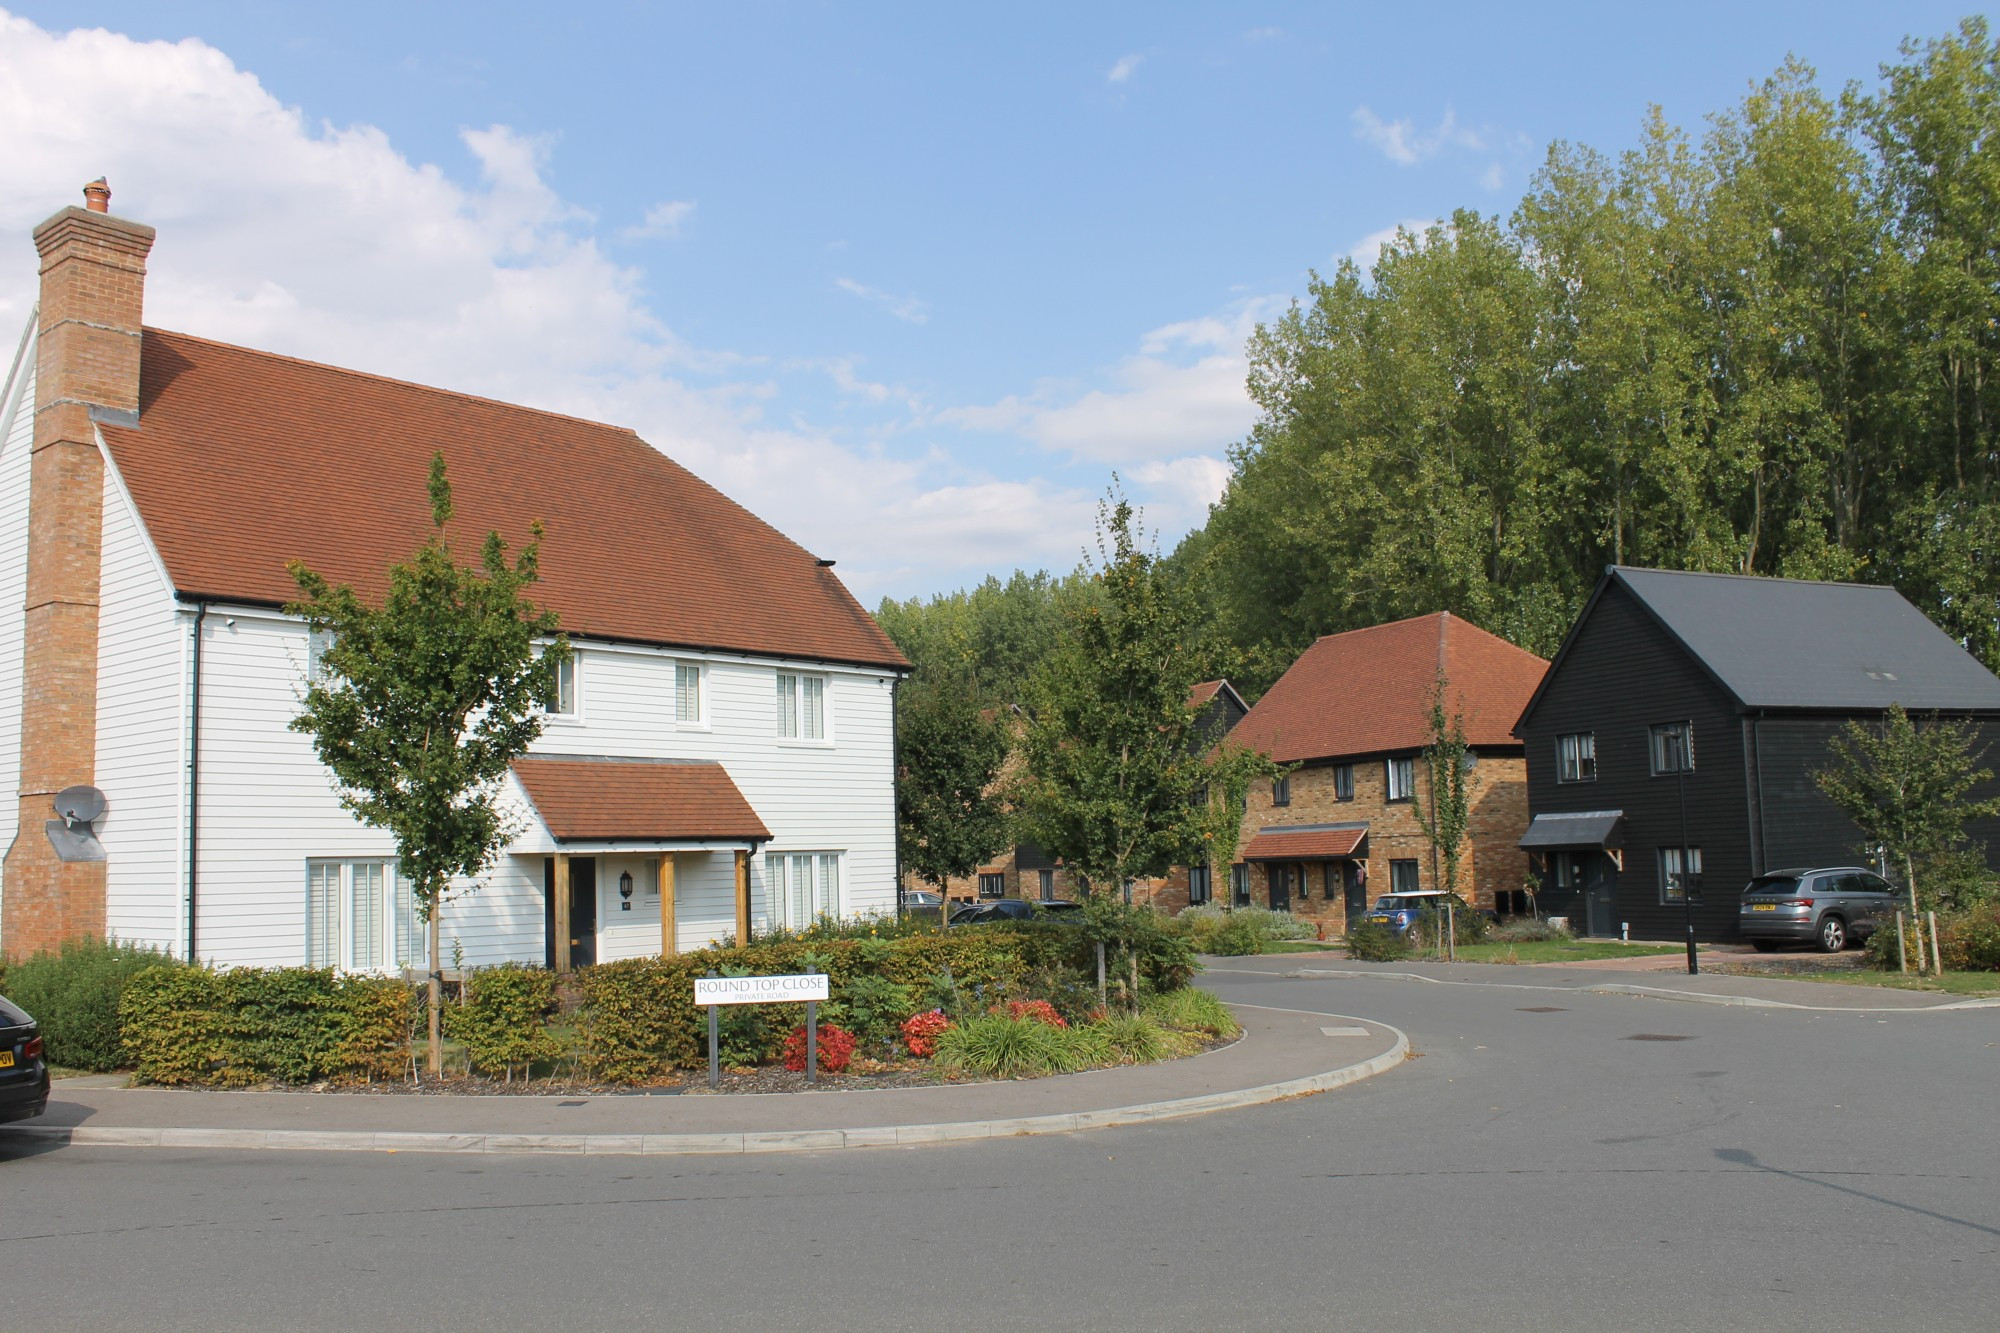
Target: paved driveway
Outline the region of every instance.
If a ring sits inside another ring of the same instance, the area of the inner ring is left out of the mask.
[[[2000,1011],[1838,1013],[1711,1006],[1588,990],[1495,968],[1476,973],[1554,990],[1364,978],[1284,978],[1297,959],[1264,959],[1216,970],[1208,982],[1235,1003],[1378,1018],[1409,1031],[1419,1056],[1386,1076],[1320,1096],[1196,1120],[1064,1137],[767,1158],[617,1160],[59,1150],[0,1159],[0,1268],[33,1274],[36,1328],[354,1328],[441,1322],[488,1329],[543,1327],[1623,1329],[1993,1327],[2000,1304],[2000,1159],[1991,1131],[2000,1095]]]

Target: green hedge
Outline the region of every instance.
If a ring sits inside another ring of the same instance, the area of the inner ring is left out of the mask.
[[[238,1087],[270,1082],[295,1083],[394,1076],[406,1068],[417,1009],[417,992],[401,981],[304,968],[219,970],[198,966],[149,968],[130,979],[120,1006],[125,1051],[141,1082]]]
[[[124,1062],[119,1003],[130,979],[148,969],[175,965],[170,957],[151,947],[92,939],[76,939],[64,942],[57,953],[40,952],[8,968],[4,974],[4,994],[36,1019],[45,1041],[48,1061],[60,1067],[100,1072],[118,1069]]]
[[[511,1082],[515,1068],[530,1073],[534,1064],[555,1059],[562,1053],[562,1045],[547,1029],[546,1020],[556,1003],[556,977],[545,969],[520,963],[467,971],[460,1003],[448,1006],[443,1013],[444,1032],[465,1046],[472,1069],[487,1074],[501,1074]]]

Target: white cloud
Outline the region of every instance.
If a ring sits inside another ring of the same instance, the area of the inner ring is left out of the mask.
[[[1070,458],[1125,465],[1182,459],[1195,450],[1216,456],[1246,433],[1256,414],[1245,387],[1248,369],[1244,346],[1258,321],[1280,309],[1281,300],[1267,297],[1240,302],[1227,312],[1163,326],[1141,336],[1139,353],[1124,359],[1109,374],[1114,387],[1077,392],[1073,386],[1045,385],[1033,395],[1011,395],[989,405],[950,408],[937,414],[936,421],[972,430],[1018,433]]]
[[[1374,147],[1398,165],[1414,165],[1429,159],[1446,147],[1477,150],[1486,147],[1487,136],[1480,131],[1460,126],[1451,107],[1447,106],[1440,124],[1427,131],[1419,131],[1409,118],[1385,121],[1376,116],[1368,106],[1362,104],[1352,114],[1356,138]]]
[[[1420,239],[1438,222],[1434,219],[1407,218],[1398,223],[1370,233],[1353,244],[1345,253],[1344,257],[1352,260],[1364,273],[1371,270],[1380,257],[1382,249],[1396,240],[1403,232]]]
[[[1496,162],[1489,165],[1480,178],[1481,186],[1490,191],[1497,191],[1502,188],[1505,180],[1505,174],[1501,164]]]
[[[899,320],[920,325],[928,321],[928,308],[925,302],[915,296],[898,296],[845,277],[836,277],[835,284],[840,290],[876,305]]]
[[[1255,41],[1273,40],[1282,37],[1284,33],[1283,29],[1273,26],[1263,26],[1248,29],[1243,35],[1246,40]]]
[[[673,239],[680,236],[682,226],[694,212],[697,206],[694,201],[681,200],[658,203],[648,210],[641,225],[624,229],[622,235],[628,239]]]
[[[1106,82],[1114,84],[1122,84],[1127,82],[1145,59],[1144,55],[1135,53],[1122,56],[1106,74]]]

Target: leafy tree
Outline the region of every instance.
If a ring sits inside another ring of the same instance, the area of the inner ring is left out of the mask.
[[[969,875],[1004,848],[1009,838],[1009,817],[997,785],[1009,748],[1005,711],[982,705],[967,670],[949,674],[933,669],[899,687],[897,718],[897,812],[899,849],[903,866],[944,893],[949,879]]]
[[[1965,842],[1967,822],[2000,813],[2000,798],[1972,800],[1969,793],[1994,775],[1978,765],[1981,755],[1974,752],[1976,733],[1968,721],[1944,722],[1935,715],[1921,723],[1912,720],[1898,704],[1873,727],[1853,720],[1828,743],[1833,763],[1813,775],[1818,786],[1858,827],[1866,849],[1878,846],[1902,868],[1912,914],[1919,910],[1918,866],[1949,859]]]
[[[1461,713],[1455,709],[1447,711],[1448,681],[1441,670],[1434,685],[1428,719],[1429,739],[1422,755],[1427,780],[1426,789],[1414,803],[1414,814],[1422,832],[1434,848],[1441,864],[1445,892],[1456,894],[1467,841],[1471,811],[1471,748],[1465,738]]]
[[[1276,770],[1267,758],[1234,746],[1210,747],[1188,698],[1195,684],[1214,675],[1215,657],[1201,637],[1201,610],[1185,578],[1143,549],[1130,503],[1118,498],[1099,505],[1098,559],[1089,574],[1099,596],[1077,600],[1066,609],[1066,631],[1030,682],[1021,772],[1010,786],[1023,828],[1035,842],[1086,879],[1094,897],[1129,889],[1133,878],[1163,875],[1173,865],[1208,864],[1212,847],[1234,836],[1237,805],[1251,780]]]
[[[552,696],[569,647],[560,636],[540,651],[537,644],[557,632],[557,616],[527,599],[537,577],[542,526],[533,523],[529,542],[512,561],[498,532],[486,535],[478,568],[457,564],[446,536],[453,503],[442,453],[432,459],[428,489],[434,531],[410,560],[391,566],[383,604],[370,607],[350,586],[333,584],[297,561],[289,567],[302,597],[287,610],[331,638],[291,729],[312,735],[318,757],[334,774],[342,804],[364,823],[389,831],[429,934],[429,1069],[439,1071],[441,988],[438,909],[454,876],[476,878],[490,867],[511,833],[496,800],[504,773],[543,730],[542,705]]]

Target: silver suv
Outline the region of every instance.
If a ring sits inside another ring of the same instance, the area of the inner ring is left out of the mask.
[[[1838,953],[1850,942],[1862,942],[1893,914],[1896,893],[1883,878],[1861,867],[1849,867],[1774,870],[1752,880],[1744,891],[1739,916],[1739,933],[1761,952],[1769,952],[1785,942],[1813,943],[1823,953]]]

